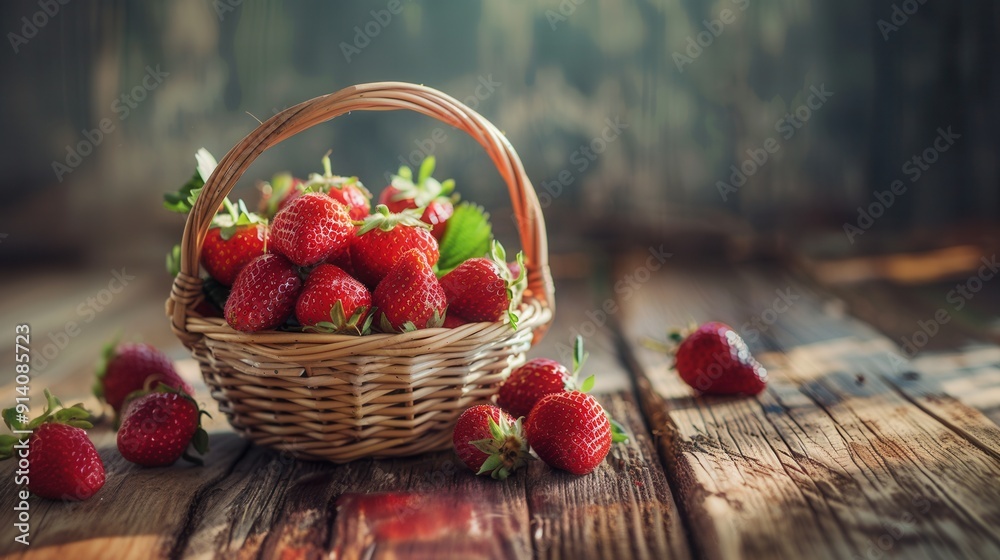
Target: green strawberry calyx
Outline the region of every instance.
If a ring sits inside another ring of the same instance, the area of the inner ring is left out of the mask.
[[[455,186],[453,178],[440,182],[431,176],[436,165],[436,160],[434,156],[429,156],[421,163],[416,181],[414,181],[412,170],[406,166],[401,166],[397,174],[391,178],[391,186],[398,191],[392,198],[393,202],[412,199],[419,210],[424,208],[436,199],[452,196]]]
[[[488,456],[478,471],[477,475],[489,473],[493,479],[504,480],[512,473],[526,465],[530,457],[522,423],[524,418],[519,418],[512,424],[505,414],[501,414],[499,423],[488,415],[488,422],[490,437],[480,440],[470,441],[469,443]]]
[[[332,172],[332,167],[330,157],[332,151],[328,151],[322,158],[322,163],[324,170],[323,174],[314,173],[310,174],[305,184],[301,187],[304,192],[316,192],[329,193],[332,189],[342,190],[347,186],[354,186],[363,193],[366,198],[371,199],[372,195],[356,176],[349,177],[334,175]]]
[[[686,327],[681,328],[675,327],[669,329],[665,340],[661,340],[650,337],[645,337],[639,341],[646,348],[671,356],[675,355],[678,348],[685,338],[696,331],[698,327],[697,322],[691,319]]]
[[[330,310],[331,321],[323,321],[316,324],[303,327],[304,331],[341,334],[349,334],[361,336],[371,333],[371,326],[375,314],[369,313],[364,322],[360,323],[361,316],[367,311],[368,306],[358,306],[349,318],[347,317],[343,307],[342,301],[338,300]]]
[[[221,238],[225,241],[230,240],[240,228],[248,226],[266,225],[268,221],[266,218],[250,211],[243,200],[240,198],[235,206],[227,197],[223,201],[223,207],[224,211],[220,211],[213,219],[211,228],[217,227],[221,229],[220,234]]]
[[[587,377],[580,383],[579,379],[582,369],[589,355],[584,351],[583,344],[583,336],[577,335],[574,341],[572,360],[572,377],[566,382],[566,390],[570,391],[576,388],[581,392],[586,393],[593,389],[597,378],[592,374]],[[628,431],[605,410],[605,415],[609,420],[611,427],[612,443],[618,443],[627,442],[629,439]]]
[[[22,421],[27,409],[20,407],[15,407],[4,409],[0,413],[6,426],[12,431],[25,432],[14,435],[0,435],[0,460],[10,458],[14,455],[14,445],[31,435],[29,433],[45,423],[54,423],[63,424],[82,429],[89,429],[93,425],[88,421],[90,414],[81,402],[66,408],[47,388],[44,392],[46,400],[46,407],[41,415],[28,422]]]
[[[515,257],[519,268],[519,273],[516,278],[511,272],[507,263],[505,250],[500,242],[494,238],[491,245],[491,259],[495,265],[500,278],[504,281],[506,293],[509,300],[509,305],[507,311],[507,316],[512,329],[516,330],[519,318],[517,314],[527,282],[523,251],[519,251]]]
[[[204,186],[217,166],[215,157],[204,148],[200,148],[195,154],[196,162],[196,169],[191,179],[182,186],[177,192],[164,194],[164,207],[169,211],[187,214],[193,207]]]
[[[377,228],[382,231],[390,231],[398,226],[404,226],[422,228],[430,230],[432,226],[420,220],[421,212],[416,209],[407,209],[397,213],[392,213],[385,204],[381,204],[376,207],[374,212],[362,221],[354,223],[359,226],[357,235],[362,235]]]
[[[384,313],[380,313],[379,326],[380,330],[385,333],[391,333],[395,332],[402,333],[407,333],[419,330],[413,321],[407,321],[402,324],[400,329],[395,329]],[[425,328],[437,328],[443,326],[447,311],[446,307],[443,313],[435,309],[432,316],[427,320]]]

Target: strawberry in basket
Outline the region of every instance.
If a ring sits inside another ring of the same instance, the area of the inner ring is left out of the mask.
[[[413,174],[409,167],[402,165],[397,175],[393,176],[391,183],[380,193],[379,204],[384,204],[393,212],[400,212],[407,209],[421,209],[420,219],[432,226],[432,234],[438,240],[442,239],[446,229],[447,222],[454,212],[453,200],[450,196],[456,183],[451,178],[441,183],[432,177],[436,161],[432,155],[423,161],[419,170],[417,180],[413,181]]]
[[[250,261],[266,252],[269,230],[266,219],[249,211],[241,199],[235,205],[226,197],[223,201],[223,211],[216,214],[208,231],[202,248],[200,262],[210,276],[224,286],[231,286],[240,270]],[[205,184],[217,165],[214,157],[202,147],[196,154],[197,168],[193,177],[177,192],[164,195],[166,209],[179,213],[187,214],[193,207]],[[179,272],[180,247],[176,246],[167,259],[168,270],[175,275]]]
[[[417,210],[405,210],[399,213],[391,213],[387,206],[380,204],[372,215],[368,217],[360,228],[350,247],[351,263],[358,279],[371,288],[376,287],[406,251],[416,249],[421,253],[429,266],[434,266],[438,261],[440,255],[437,241],[432,236],[429,225],[419,220]]]
[[[517,316],[515,312],[519,305],[526,281],[523,267],[519,267],[519,274],[515,278],[507,265],[505,249],[495,239],[492,244],[491,258],[470,258],[442,277],[441,282],[448,300],[449,312],[469,322],[493,322],[500,321],[506,316],[513,328],[517,326]],[[523,253],[518,253],[517,259],[519,264],[523,264]]]

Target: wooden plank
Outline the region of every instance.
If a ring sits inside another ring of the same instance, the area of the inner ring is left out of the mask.
[[[888,380],[921,407],[929,410],[934,409],[942,417],[955,417],[956,411],[969,407],[980,411],[995,423],[1000,423],[1000,347],[994,341],[996,334],[968,317],[971,307],[983,316],[996,316],[1000,309],[997,301],[985,292],[980,292],[959,311],[945,297],[956,282],[935,284],[932,296],[920,295],[911,287],[896,286],[884,281],[873,281],[856,284],[824,286],[833,296],[843,301],[850,312],[877,329],[895,344],[886,347],[885,355],[873,357],[871,367],[888,376]],[[941,308],[947,312],[947,323],[935,325],[935,316]],[[909,369],[902,368],[900,361],[893,358],[902,354],[909,358]],[[939,401],[950,399],[959,401],[942,410]],[[932,288],[922,288],[919,292],[926,292]],[[928,330],[934,334],[926,337]]]
[[[606,395],[599,399],[612,416],[622,423],[631,435],[630,443],[614,446],[607,460],[588,476],[575,476],[551,469],[539,461],[533,462],[526,478],[536,558],[560,559],[595,558],[679,559],[691,557],[680,518],[654,447],[633,395],[629,392]]]
[[[860,383],[844,357],[864,355],[873,332],[852,332],[858,325],[827,313],[825,322],[814,319],[825,307],[802,293],[784,313],[766,313],[778,291],[794,285],[768,280],[753,281],[753,274],[717,269],[673,270],[629,302],[622,316],[626,353],[640,375],[640,397],[654,430],[663,430],[659,448],[690,524],[693,544],[705,558],[755,556],[829,558],[871,555],[912,558],[949,556],[981,557],[1000,552],[1000,537],[993,528],[999,519],[997,478],[1000,464],[988,453],[910,402],[878,378]],[[642,336],[662,336],[668,326],[686,323],[689,318],[722,320],[741,328],[756,316],[769,320],[753,347],[772,375],[769,389],[757,399],[695,397],[670,368],[669,359],[636,343]],[[761,355],[763,344],[775,351]]]
[[[571,281],[561,295],[561,319],[552,330],[546,343],[533,350],[532,355],[561,357],[577,330],[587,337],[592,357],[587,369],[598,372],[598,390],[613,392],[600,398],[634,435],[629,445],[618,446],[594,474],[580,478],[552,471],[540,463],[502,483],[471,474],[450,451],[397,460],[364,460],[345,465],[305,462],[246,443],[233,434],[211,401],[204,403],[216,418],[210,424],[213,449],[204,468],[141,469],[122,460],[114,447],[114,436],[106,425],[92,431],[107,466],[108,482],[98,497],[82,503],[60,504],[32,498],[33,544],[27,551],[11,547],[13,532],[9,525],[0,532],[5,538],[0,550],[31,559],[57,554],[88,557],[109,551],[144,558],[229,558],[286,557],[391,558],[395,557],[544,558],[608,557],[687,558],[691,553],[664,472],[657,459],[650,434],[636,408],[630,379],[614,355],[616,338],[605,321],[587,328],[593,308],[582,304],[594,300],[590,286]],[[1,465],[4,507],[12,507],[12,465]],[[69,376],[65,395],[85,392],[89,387],[89,373]],[[179,365],[200,396],[207,395],[191,360]]]
[[[174,536],[183,530],[189,506],[205,488],[226,475],[248,445],[233,433],[214,434],[211,442],[213,449],[204,467],[178,466],[162,469],[143,469],[124,460],[117,451],[114,434],[107,430],[97,430],[92,436],[106,466],[107,482],[96,496],[84,502],[59,502],[30,497],[31,527],[31,540],[29,548],[14,542],[14,528],[6,522],[0,530],[0,556],[25,560],[49,558],[91,558],[106,557],[111,550],[119,557],[148,558],[163,558],[170,549]],[[0,505],[6,513],[14,508],[13,467],[5,463],[0,469],[3,482],[0,494]]]

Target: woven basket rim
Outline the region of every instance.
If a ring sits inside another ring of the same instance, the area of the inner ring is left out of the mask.
[[[406,109],[429,116],[466,132],[483,147],[497,168],[508,187],[522,248],[526,255],[525,267],[528,279],[527,304],[539,310],[517,328],[533,330],[535,343],[543,336],[554,314],[554,287],[548,264],[548,248],[543,215],[537,196],[517,154],[505,136],[489,121],[470,108],[444,93],[425,86],[400,82],[378,82],[352,86],[290,107],[262,123],[223,157],[209,179],[188,216],[181,245],[181,271],[175,278],[166,308],[173,332],[190,349],[203,337],[224,337],[229,343],[287,343],[290,335],[311,342],[368,345],[372,343],[397,344],[439,334],[443,331],[455,331],[470,335],[480,334],[501,325],[510,329],[506,323],[472,323],[451,329],[424,329],[400,334],[380,333],[358,336],[338,334],[271,331],[244,333],[231,328],[223,320],[203,317],[193,310],[203,299],[199,260],[201,248],[216,211],[248,167],[263,151],[311,127],[356,110],[390,111]]]

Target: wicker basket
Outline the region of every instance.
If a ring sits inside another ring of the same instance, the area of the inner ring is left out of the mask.
[[[189,215],[183,234],[180,274],[176,278],[166,307],[174,332],[199,361],[207,386],[234,428],[249,440],[305,458],[344,462],[364,457],[403,456],[448,448],[455,420],[466,407],[488,401],[513,367],[522,363],[529,346],[540,338],[553,315],[553,285],[547,262],[547,243],[542,213],[535,192],[513,147],[488,120],[451,97],[433,89],[413,84],[385,82],[355,86],[296,105],[270,118],[236,145],[220,162]],[[199,276],[199,253],[214,214],[242,174],[264,150],[306,129],[355,110],[388,111],[406,109],[427,115],[466,132],[482,145],[508,186],[526,260],[528,284],[516,332],[504,323],[471,323],[453,329],[435,328],[400,334],[378,334],[362,336],[270,331],[247,334],[233,330],[220,318],[203,317],[193,310],[203,298]]]

